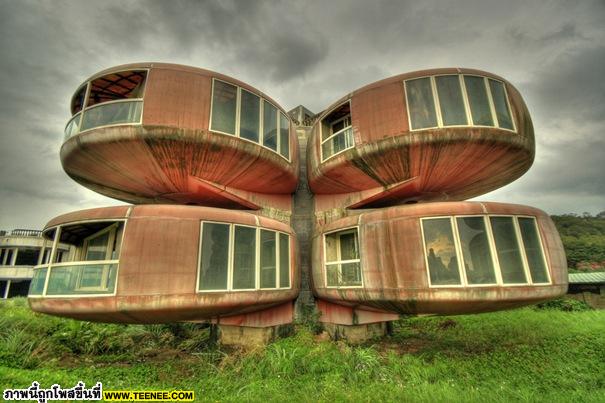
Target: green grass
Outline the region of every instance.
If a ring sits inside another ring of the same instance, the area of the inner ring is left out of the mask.
[[[105,390],[195,390],[197,400],[220,401],[390,401],[455,402],[562,401],[605,402],[605,311],[586,310],[569,312],[553,309],[525,309],[487,314],[463,316],[410,318],[396,323],[393,335],[361,346],[352,347],[340,342],[320,340],[305,326],[299,326],[295,335],[253,351],[222,351],[211,344],[207,330],[198,325],[146,326],[107,325],[73,321],[31,313],[23,300],[12,300],[0,304],[0,387],[26,388],[36,379],[44,388],[56,383],[68,387],[81,380],[91,385],[101,380]]]

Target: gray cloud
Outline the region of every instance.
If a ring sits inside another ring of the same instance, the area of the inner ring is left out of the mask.
[[[374,81],[403,72],[432,67],[459,66],[479,68],[502,75],[514,83],[526,99],[535,123],[538,150],[534,167],[518,181],[481,198],[534,205],[550,212],[605,211],[604,144],[605,89],[602,75],[605,64],[605,4],[601,1],[509,2],[461,1],[454,5],[433,1],[252,1],[70,1],[0,0],[0,130],[0,229],[22,226],[38,227],[57,214],[82,208],[120,204],[77,185],[62,170],[58,156],[64,124],[69,120],[68,102],[75,89],[87,76],[113,65],[141,61],[173,62],[202,67],[232,75],[264,91],[288,109],[302,103],[317,113],[350,91]]]

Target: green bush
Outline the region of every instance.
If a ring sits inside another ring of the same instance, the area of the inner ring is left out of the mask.
[[[571,298],[566,298],[564,297],[553,300],[541,303],[536,305],[536,309],[549,309],[562,311],[569,312],[578,312],[591,310],[593,309],[590,305],[583,301],[581,301]]]

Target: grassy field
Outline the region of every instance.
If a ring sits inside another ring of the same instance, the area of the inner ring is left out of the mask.
[[[499,402],[518,401],[549,401],[605,402],[605,311],[588,310],[568,312],[556,309],[527,308],[513,311],[467,316],[409,318],[396,323],[393,335],[361,346],[351,347],[341,342],[332,342],[312,333],[306,326],[298,326],[295,335],[278,341],[264,348],[251,351],[223,351],[209,343],[208,330],[198,325],[160,325],[146,326],[93,324],[62,319],[32,313],[22,298],[0,303],[0,387],[25,388],[35,380],[46,388],[55,383],[71,388],[80,379],[90,386],[100,380],[106,390],[195,390],[196,400],[221,401],[427,401]]]

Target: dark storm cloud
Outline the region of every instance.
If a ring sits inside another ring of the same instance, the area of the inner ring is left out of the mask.
[[[518,181],[483,198],[536,205],[550,212],[605,210],[605,194],[603,174],[605,95],[602,76],[605,63],[605,2],[460,1],[455,3],[382,0],[372,1],[102,1],[23,1],[0,0],[0,171],[0,229],[21,226],[40,227],[50,218],[65,211],[118,203],[75,184],[62,170],[58,156],[64,124],[69,120],[68,101],[78,85],[90,75],[113,65],[142,61],[173,62],[206,68],[237,77],[270,95],[287,109],[302,103],[317,113],[348,93],[364,85],[392,75],[425,68],[452,66],[474,67],[499,74],[513,82],[526,99],[536,128],[537,154],[534,167]]]

